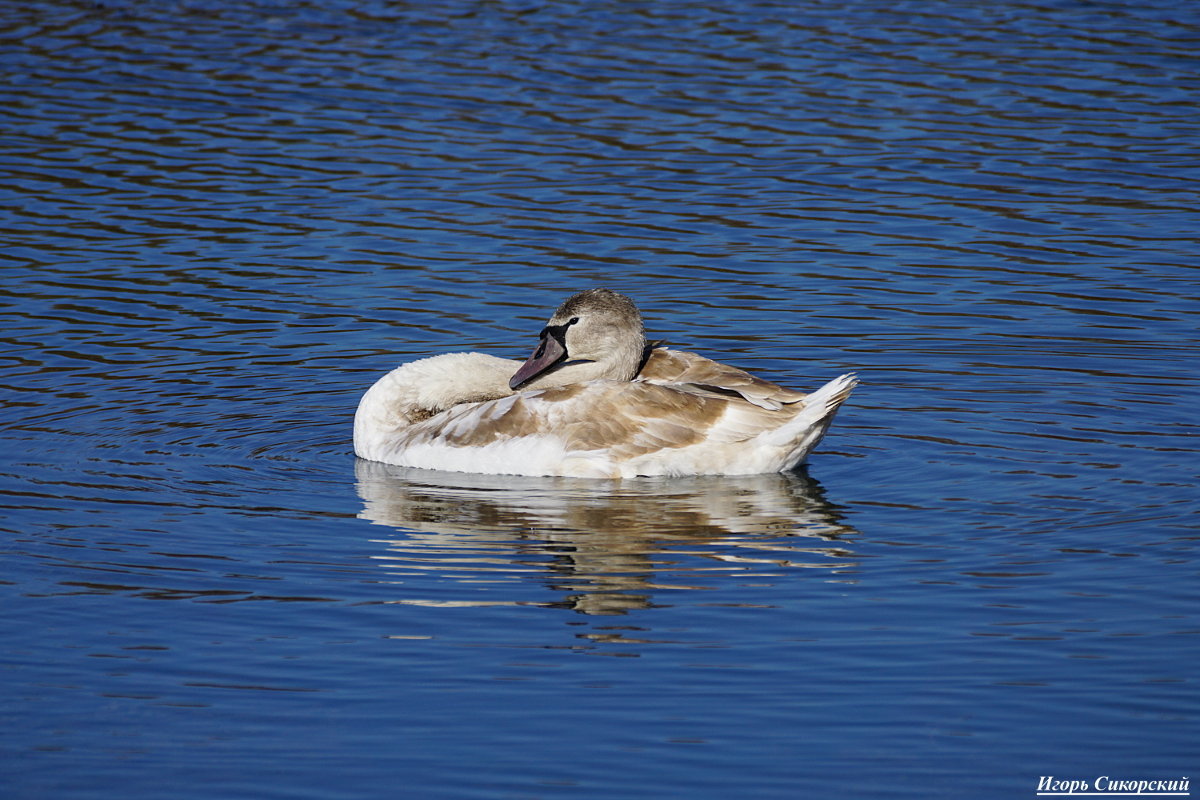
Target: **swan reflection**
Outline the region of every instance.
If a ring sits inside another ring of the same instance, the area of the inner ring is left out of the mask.
[[[364,505],[359,517],[398,531],[375,541],[386,549],[374,557],[398,584],[420,576],[452,579],[453,593],[445,598],[425,597],[396,601],[424,605],[560,605],[591,614],[616,614],[651,605],[653,596],[672,590],[717,588],[721,573],[736,572],[740,578],[774,576],[798,568],[823,569],[834,580],[847,580],[856,565],[850,545],[858,532],[841,520],[840,510],[826,500],[820,484],[801,473],[746,476],[627,480],[622,482],[438,472],[357,460],[357,488]]]

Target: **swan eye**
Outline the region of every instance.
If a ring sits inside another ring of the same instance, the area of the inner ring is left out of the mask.
[[[578,316],[572,318],[568,321],[568,325],[576,324],[580,321]]]

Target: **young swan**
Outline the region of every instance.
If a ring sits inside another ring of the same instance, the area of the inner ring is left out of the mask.
[[[591,289],[569,297],[549,320],[532,355],[524,364],[479,353],[446,354],[406,364],[385,375],[362,397],[355,417],[354,444],[359,457],[404,466],[482,473],[618,478],[643,475],[748,474],[790,470],[799,464],[825,433],[835,412],[858,382],[853,375],[843,375],[807,396],[698,355],[647,345],[640,313],[629,298],[606,289]]]

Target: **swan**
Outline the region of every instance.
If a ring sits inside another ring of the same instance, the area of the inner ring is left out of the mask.
[[[380,378],[361,398],[354,419],[354,449],[359,458],[401,466],[474,473],[607,478],[695,475],[745,475],[787,471],[796,467],[822,438],[836,411],[859,381],[853,373],[839,376],[808,396],[696,354],[670,349],[646,340],[641,315],[631,299],[610,289],[597,288],[580,292],[563,301],[543,329],[532,355],[524,363],[476,352],[443,354],[403,364]]]

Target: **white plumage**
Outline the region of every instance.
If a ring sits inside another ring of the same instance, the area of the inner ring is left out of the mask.
[[[790,470],[799,464],[824,435],[836,411],[858,382],[853,375],[843,375],[807,396],[698,355],[647,345],[639,312],[629,298],[602,288],[574,294],[560,306],[541,334],[538,348],[524,364],[479,353],[446,354],[405,364],[382,377],[362,398],[355,417],[354,442],[358,456],[395,465],[476,473],[616,478],[648,475],[756,474]]]

